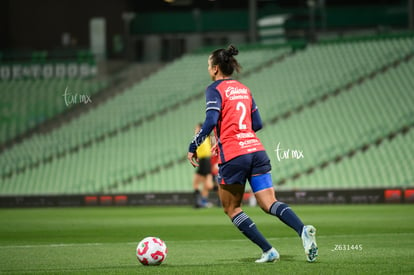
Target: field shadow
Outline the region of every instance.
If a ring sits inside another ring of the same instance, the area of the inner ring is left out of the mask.
[[[284,254],[280,256],[280,260],[283,261],[287,261],[289,262],[298,261],[294,259],[298,256],[296,255],[294,255]]]
[[[253,263],[259,258],[257,257],[246,257],[244,258],[233,258],[231,259],[227,258],[223,258],[215,261],[217,265],[233,263]],[[298,259],[298,255],[295,255],[283,254],[280,259],[280,261],[289,262],[299,262],[301,261],[306,262],[304,258],[303,260]]]
[[[285,254],[281,256],[280,261],[286,261],[291,262],[296,261],[298,260],[295,260],[296,255],[287,255]],[[238,259],[238,262],[247,263],[255,262],[258,258],[248,257],[250,258],[244,258]]]

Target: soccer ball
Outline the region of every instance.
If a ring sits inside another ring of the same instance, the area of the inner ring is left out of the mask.
[[[165,259],[167,255],[167,247],[164,241],[157,237],[147,237],[140,241],[136,249],[136,255],[139,262],[144,265],[160,265]]]

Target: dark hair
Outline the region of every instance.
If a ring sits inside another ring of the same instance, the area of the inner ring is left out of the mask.
[[[211,60],[211,63],[213,66],[218,65],[220,69],[223,74],[229,76],[233,74],[234,70],[235,70],[239,73],[241,69],[241,65],[238,62],[233,56],[237,55],[239,53],[238,49],[234,46],[233,45],[229,45],[227,49],[218,49],[212,52],[210,56]]]

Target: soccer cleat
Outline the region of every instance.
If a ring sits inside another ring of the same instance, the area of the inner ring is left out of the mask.
[[[275,248],[272,248],[266,252],[263,252],[263,253],[260,259],[258,259],[254,262],[258,263],[273,262],[279,260],[279,254]]]
[[[315,262],[318,255],[318,247],[317,247],[315,235],[316,235],[316,228],[311,225],[305,225],[303,229],[301,236],[303,242],[303,246],[305,251],[306,257],[308,262]]]

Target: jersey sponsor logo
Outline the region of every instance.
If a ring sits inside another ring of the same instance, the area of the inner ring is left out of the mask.
[[[239,144],[241,148],[249,147],[251,146],[255,146],[261,143],[259,141],[258,139],[251,139],[244,141],[240,141]]]
[[[252,138],[256,136],[252,133],[238,133],[240,134],[236,134],[237,139]]]
[[[228,86],[225,91],[225,94],[228,99],[229,97],[229,100],[236,100],[245,99],[249,99],[249,96],[247,88],[241,88],[232,86]]]

